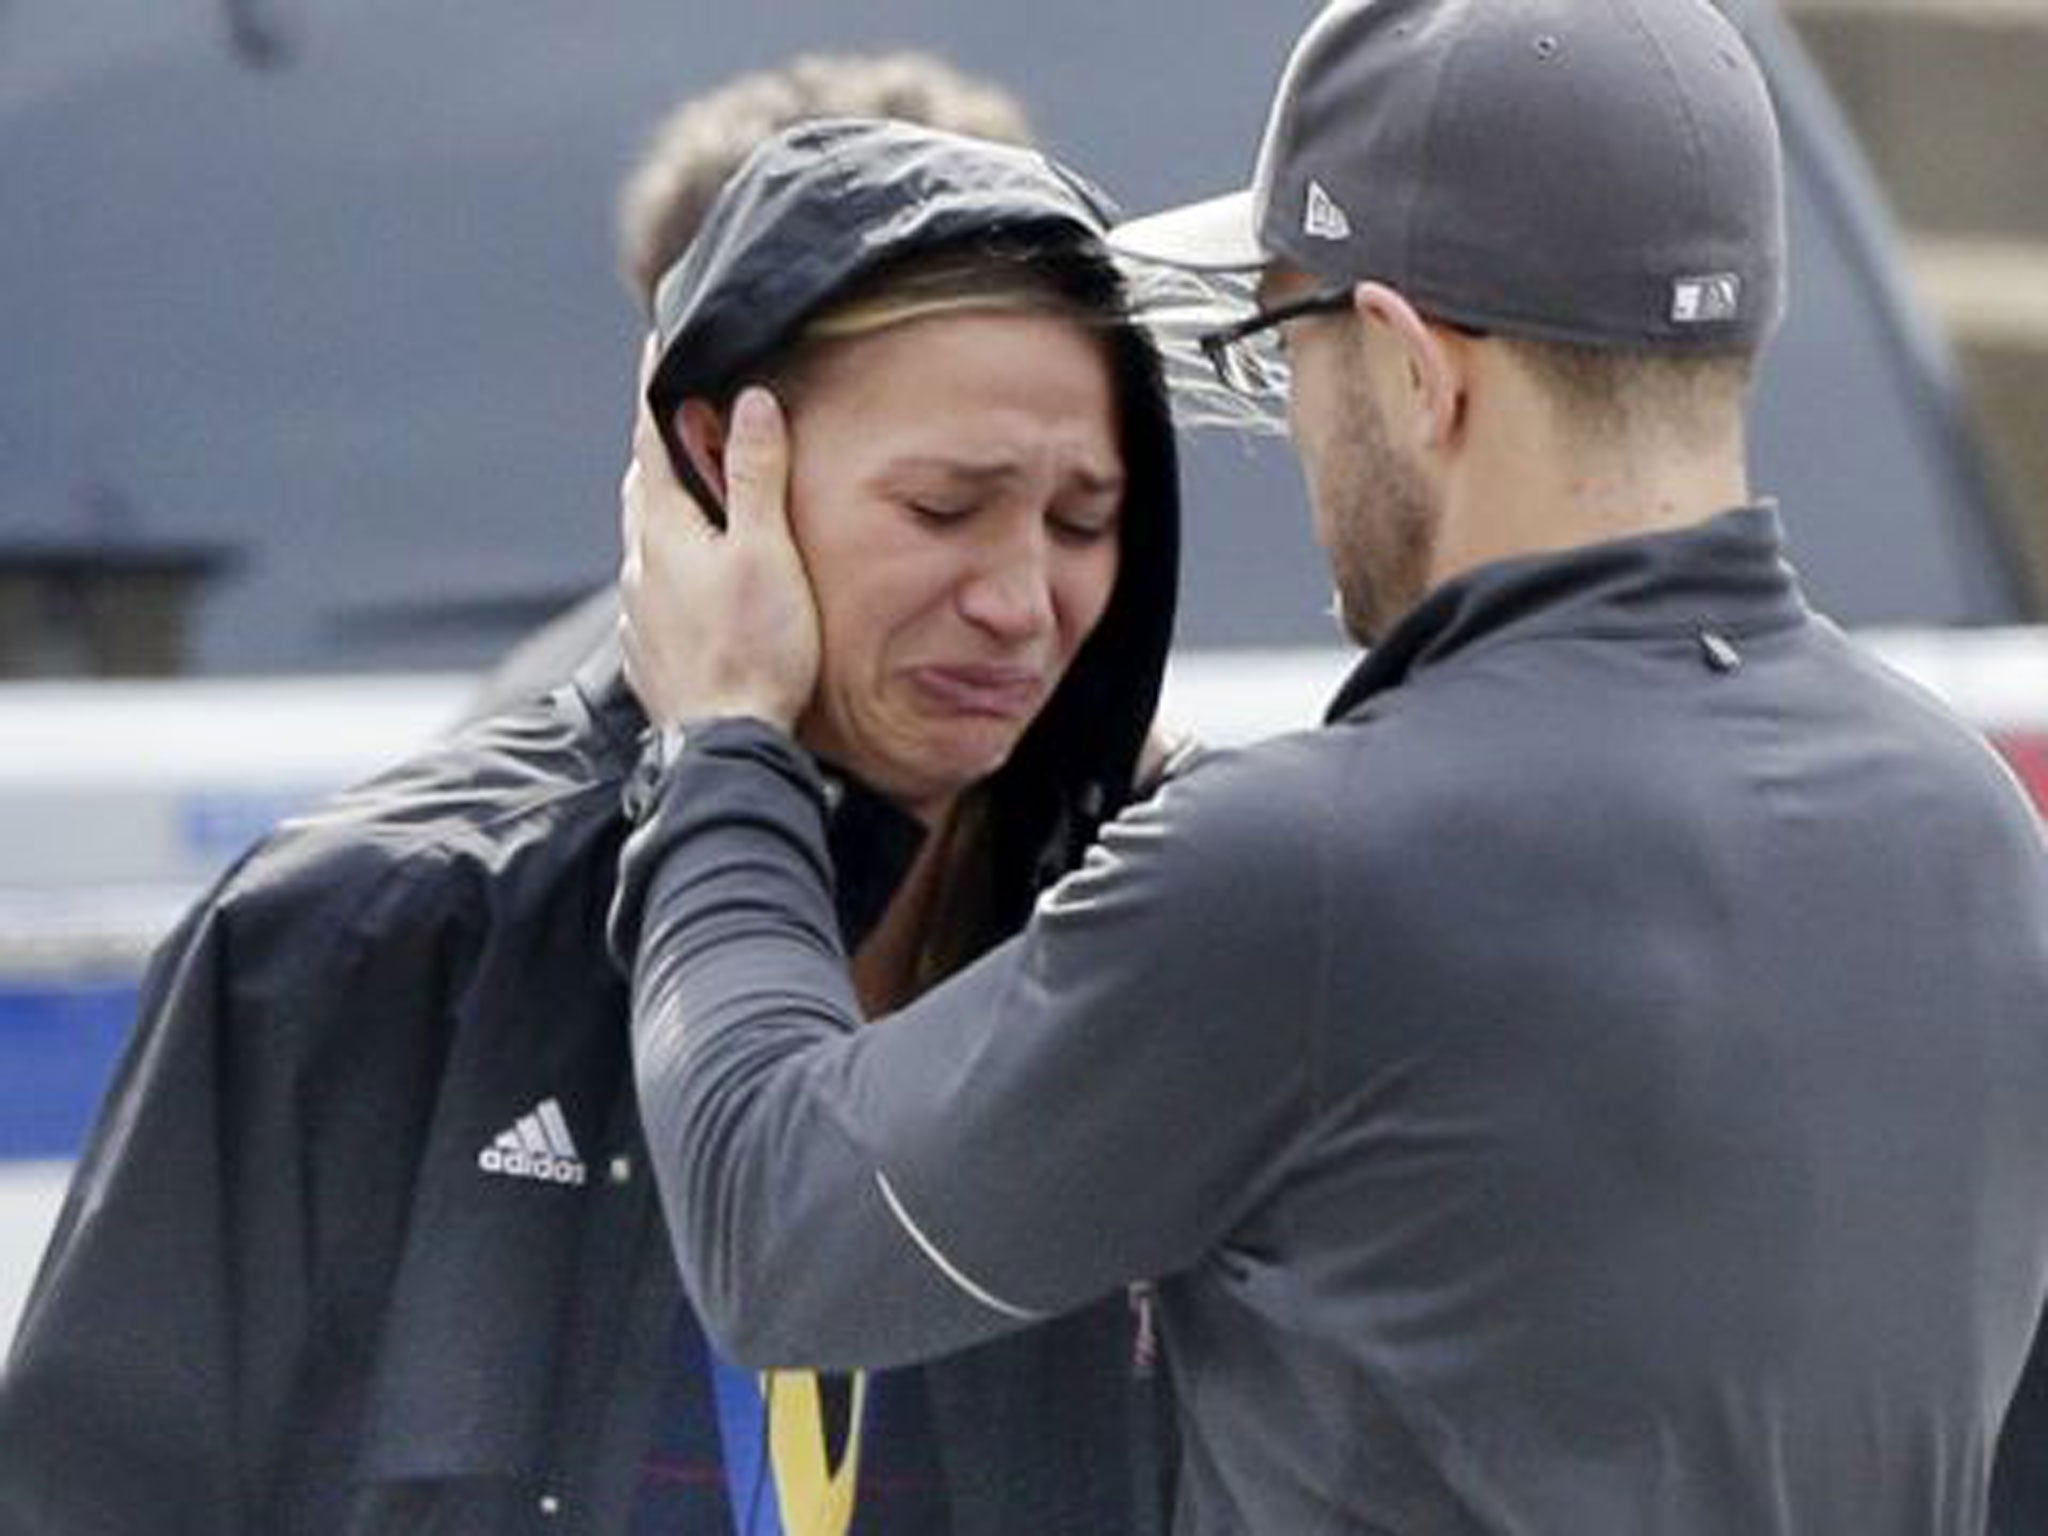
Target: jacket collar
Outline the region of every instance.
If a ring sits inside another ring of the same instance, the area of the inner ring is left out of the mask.
[[[1735,637],[1789,627],[1809,616],[1796,574],[1785,558],[1782,530],[1775,503],[1764,501],[1722,513],[1694,527],[1609,541],[1561,552],[1493,562],[1458,577],[1433,591],[1355,668],[1325,713],[1328,723],[1352,715],[1372,697],[1455,655],[1492,643],[1548,636],[1643,636],[1707,630]]]
[[[922,847],[926,829],[915,818],[832,763],[815,761],[825,788],[827,842],[836,876],[834,895],[842,938],[850,953],[877,924]],[[576,670],[571,685],[591,728],[629,768],[645,746],[649,721],[625,679],[618,644],[614,638],[599,646]]]

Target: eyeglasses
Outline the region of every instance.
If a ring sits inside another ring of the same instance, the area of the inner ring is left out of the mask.
[[[1288,369],[1277,340],[1277,328],[1290,320],[1349,309],[1354,301],[1351,285],[1317,291],[1304,297],[1259,310],[1244,319],[1198,336],[1195,342],[1226,389],[1251,397],[1269,395],[1285,388]]]
[[[1325,289],[1254,313],[1241,320],[1195,337],[1195,343],[1227,390],[1252,398],[1266,397],[1285,391],[1289,369],[1277,333],[1278,327],[1294,319],[1349,310],[1354,301],[1354,289],[1348,285]],[[1423,317],[1430,323],[1469,338],[1482,339],[1491,334],[1485,327],[1432,315]]]

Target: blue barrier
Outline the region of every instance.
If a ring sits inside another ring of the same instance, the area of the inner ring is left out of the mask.
[[[76,1156],[83,1142],[133,1022],[137,1003],[137,982],[125,978],[30,985],[14,982],[0,984],[0,1160],[53,1159]]]

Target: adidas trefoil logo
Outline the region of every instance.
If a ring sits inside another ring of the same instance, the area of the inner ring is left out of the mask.
[[[1311,180],[1308,185],[1304,230],[1310,237],[1339,242],[1350,239],[1352,232],[1351,224],[1346,213],[1317,181]]]
[[[582,1186],[588,1176],[557,1099],[551,1097],[540,1103],[478,1154],[478,1166],[485,1172],[555,1184]]]

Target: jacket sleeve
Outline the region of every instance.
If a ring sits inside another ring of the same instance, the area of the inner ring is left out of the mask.
[[[379,1152],[346,1129],[365,1090],[355,1020],[400,997],[430,998],[419,942],[366,943],[371,914],[364,879],[318,860],[269,884],[246,870],[199,906],[158,954],[145,981],[136,1028],[74,1178],[0,1381],[0,1536],[259,1531],[275,1473],[302,1429],[321,1357],[352,1346],[339,1297],[375,1289],[363,1267]],[[386,1101],[391,1143],[403,1141],[403,1110]]]
[[[1310,1123],[1324,965],[1321,856],[1313,806],[1270,807],[1231,759],[1212,758],[1109,827],[1082,867],[1045,895],[1023,934],[876,1027],[863,1030],[835,932],[816,780],[786,737],[754,723],[720,722],[695,735],[625,857],[619,915],[641,927],[635,974],[635,1054],[643,1117],[686,1281],[712,1334],[736,1357],[756,1364],[877,1365],[939,1353],[1193,1263],[1231,1232],[1282,1174]]]
[[[1990,1536],[2027,1536],[2048,1530],[2048,1315],[2044,1315],[2037,1327],[2033,1347],[2005,1421],[1997,1450],[1991,1502]]]

